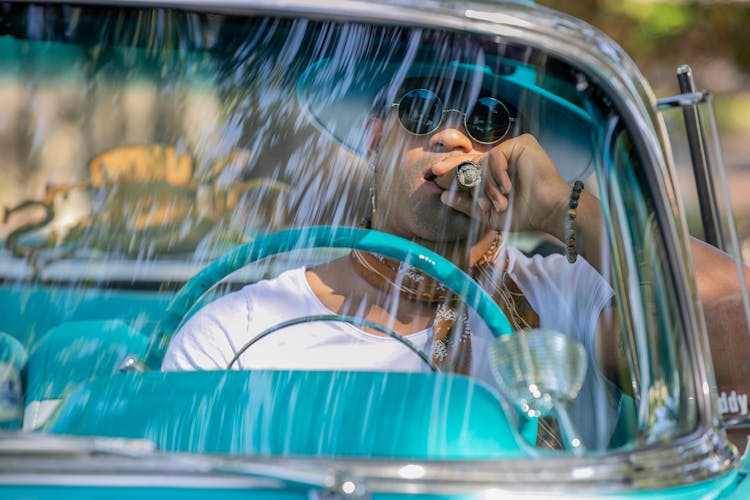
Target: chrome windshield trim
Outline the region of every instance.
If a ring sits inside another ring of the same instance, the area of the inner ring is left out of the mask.
[[[390,460],[379,465],[376,460],[326,462],[322,459],[306,462],[322,468],[328,463],[357,465],[355,472],[365,472],[374,489],[385,488],[409,492],[475,490],[490,487],[518,488],[520,480],[549,491],[629,490],[689,484],[731,473],[739,457],[718,428],[718,417],[711,398],[711,384],[706,366],[707,339],[697,312],[697,302],[691,269],[688,265],[687,230],[684,219],[673,221],[672,212],[684,213],[676,192],[676,183],[663,121],[657,112],[657,102],[650,88],[630,58],[609,38],[583,22],[528,3],[504,2],[451,2],[440,8],[439,2],[430,2],[417,9],[405,2],[321,1],[223,1],[214,2],[198,1],[126,1],[109,3],[135,7],[154,6],[232,14],[263,14],[306,15],[315,18],[384,23],[462,30],[501,37],[509,43],[522,43],[555,56],[586,73],[608,94],[628,129],[642,131],[633,137],[643,162],[653,168],[646,169],[647,187],[657,194],[656,216],[668,243],[666,249],[678,295],[695,380],[698,424],[694,431],[681,439],[632,451],[592,457],[541,459],[501,462],[424,463],[426,473],[420,481],[399,479],[397,465],[405,462]],[[575,472],[589,469],[592,475],[577,476]],[[77,5],[98,3],[78,0]],[[508,11],[498,15],[500,7]]]
[[[633,492],[680,486],[736,473],[734,451],[721,443],[717,436],[709,434],[677,442],[684,456],[671,448],[649,447],[634,452],[576,458],[571,456],[553,456],[534,459],[532,468],[526,460],[482,461],[434,461],[395,459],[274,458],[270,457],[247,458],[159,452],[137,457],[80,452],[90,440],[85,439],[67,455],[50,456],[37,453],[0,453],[0,485],[125,486],[135,487],[160,486],[179,488],[211,487],[216,488],[278,489],[282,488],[306,491],[338,491],[344,483],[360,484],[368,493],[467,494],[491,490],[514,492],[543,491],[553,493]]]

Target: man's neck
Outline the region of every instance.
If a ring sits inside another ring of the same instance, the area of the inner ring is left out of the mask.
[[[480,258],[488,251],[497,237],[497,232],[493,231],[488,231],[472,242],[466,239],[451,241],[437,241],[429,240],[417,237],[406,238],[415,243],[435,252],[451,261],[458,267],[464,269],[475,265]]]

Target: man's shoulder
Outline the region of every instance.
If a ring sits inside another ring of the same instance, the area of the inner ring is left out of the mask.
[[[589,278],[600,277],[599,273],[583,257],[579,256],[574,263],[570,263],[565,255],[561,253],[536,254],[528,255],[517,248],[510,246],[506,249],[507,255],[508,270],[510,274],[528,272],[537,273],[542,272],[549,277],[559,277],[567,279],[571,276],[576,275],[580,276],[583,275]]]
[[[217,298],[203,307],[203,313],[224,315],[229,312],[254,309],[265,304],[277,302],[282,300],[288,304],[296,296],[305,295],[307,288],[305,283],[304,268],[298,268],[285,271],[277,276],[248,284],[237,290]]]
[[[611,293],[611,287],[598,271],[580,256],[574,263],[570,263],[564,255],[555,253],[547,255],[537,255],[528,256],[516,248],[508,247],[507,252],[508,274],[519,286],[524,293],[534,295],[540,294],[549,298],[551,294],[567,301],[602,294],[607,295]],[[588,293],[581,293],[584,289]]]
[[[305,267],[300,267],[285,271],[274,277],[265,279],[245,286],[237,292],[244,300],[251,300],[256,301],[262,299],[272,300],[280,296],[288,300],[296,296],[304,296],[308,294],[309,290],[305,276]]]

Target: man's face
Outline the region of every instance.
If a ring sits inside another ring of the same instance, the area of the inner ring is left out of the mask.
[[[474,238],[480,235],[478,223],[468,216],[450,208],[441,201],[441,196],[447,190],[449,196],[471,196],[467,192],[460,193],[455,191],[455,168],[466,160],[476,161],[501,141],[486,144],[478,142],[466,130],[463,113],[456,111],[446,111],[439,120],[440,125],[432,132],[419,135],[409,132],[402,126],[398,116],[399,109],[393,107],[379,125],[375,158],[376,171],[377,210],[373,218],[373,226],[378,229],[407,238],[419,238],[429,241],[455,241]],[[449,108],[465,110],[467,106],[462,103]]]

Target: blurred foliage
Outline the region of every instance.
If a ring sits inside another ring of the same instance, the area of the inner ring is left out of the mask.
[[[718,120],[722,133],[750,134],[750,1],[672,0],[578,0],[574,2],[562,0],[537,0],[538,3],[584,20],[613,38],[636,62],[658,95],[668,95],[676,92],[676,68],[682,64],[690,64],[693,69],[697,87],[710,90],[714,94]]]
[[[629,54],[642,65],[646,66],[664,59],[693,59],[697,56],[727,58],[740,70],[750,73],[750,2],[686,1],[605,0],[538,0],[538,3],[583,19],[606,33],[622,45]]]
[[[738,130],[750,127],[750,92],[746,92],[741,94],[725,96],[715,101],[716,116],[721,118],[720,123],[727,128],[733,130]]]

